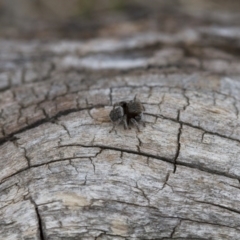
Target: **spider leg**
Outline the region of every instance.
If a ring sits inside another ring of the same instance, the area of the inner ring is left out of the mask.
[[[145,120],[145,116],[143,112],[141,115],[141,120],[144,127],[146,127]]]
[[[115,122],[111,122],[113,123],[113,127],[112,128],[109,132],[110,134],[114,129],[115,131],[116,126],[118,126],[123,120],[123,116],[122,118]]]
[[[115,123],[112,128],[109,132],[110,133],[115,129],[116,125]]]
[[[134,118],[131,118],[130,120],[138,130],[140,132],[139,124],[137,122]]]
[[[127,117],[128,116],[124,115],[122,120],[123,120],[124,125],[124,129],[130,129],[127,123]]]
[[[135,102],[139,102],[141,101],[137,98],[137,94],[136,94],[133,100]]]

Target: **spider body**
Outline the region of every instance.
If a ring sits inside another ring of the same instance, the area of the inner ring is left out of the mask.
[[[115,127],[121,123],[122,121],[124,124],[124,128],[126,129],[130,129],[129,126],[130,123],[134,124],[136,128],[140,131],[140,128],[138,122],[142,121],[143,125],[145,126],[144,120],[143,117],[144,117],[143,113],[145,109],[141,102],[135,97],[133,100],[129,101],[122,101],[118,103],[114,104],[113,110],[111,111],[109,115],[111,120],[112,121],[114,126],[110,132],[115,129]]]

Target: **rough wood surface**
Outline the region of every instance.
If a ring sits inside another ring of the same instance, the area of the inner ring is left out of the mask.
[[[180,31],[174,34],[158,33],[141,34],[125,39],[98,39],[87,42],[56,42],[52,43],[4,41],[0,42],[1,55],[0,62],[0,195],[0,239],[196,239],[240,239],[240,121],[239,117],[240,105],[240,59],[237,53],[240,46],[239,30],[231,28],[223,30],[216,27]],[[122,126],[117,127],[115,132],[109,133],[112,126],[108,116],[112,104],[118,101],[133,98],[136,93],[146,108],[146,126],[139,134],[135,128],[125,131]]]

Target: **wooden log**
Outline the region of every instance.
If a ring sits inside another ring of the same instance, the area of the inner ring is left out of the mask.
[[[121,40],[107,39],[97,39],[85,43],[71,42],[49,42],[51,43],[0,41],[1,48],[6,50],[6,57],[0,59],[0,128],[0,239],[184,239],[239,239],[240,231],[240,121],[239,117],[240,105],[239,57],[226,51],[226,46],[232,43],[232,39],[213,28],[191,30],[174,34],[158,33],[144,34]],[[113,104],[119,101],[133,99],[136,94],[146,109],[146,128],[140,126],[141,132],[132,126],[131,130],[125,130],[121,124],[109,134],[112,125],[108,116]],[[236,43],[233,47],[238,48],[239,36],[230,31]],[[216,33],[222,40],[221,44],[215,44]]]

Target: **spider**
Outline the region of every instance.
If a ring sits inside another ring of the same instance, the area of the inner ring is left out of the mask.
[[[137,128],[140,133],[140,128],[138,122],[142,121],[144,127],[145,127],[144,116],[143,112],[146,110],[138,98],[135,96],[133,100],[127,101],[122,101],[114,104],[109,116],[113,124],[113,128],[109,131],[112,132],[115,128],[116,126],[123,122],[125,130],[126,129],[130,129],[129,127],[130,121]]]

